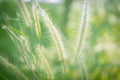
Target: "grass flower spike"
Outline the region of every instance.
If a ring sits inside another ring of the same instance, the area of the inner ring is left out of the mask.
[[[62,40],[60,36],[60,34],[52,22],[49,18],[49,17],[46,12],[42,9],[40,9],[40,12],[39,12],[45,24],[46,25],[47,25],[48,30],[49,30],[54,41],[57,49],[58,54],[59,52],[58,56],[59,54],[59,59],[62,60],[63,60],[67,57],[65,56],[66,54]]]
[[[31,17],[25,4],[23,1],[24,0],[18,0],[18,1],[20,4],[21,9],[26,23],[29,28],[32,23]]]
[[[10,63],[5,59],[0,56],[0,64],[2,65],[7,69],[16,75],[16,77],[20,80],[28,80],[22,72],[14,65],[13,65]]]
[[[79,57],[81,52],[83,51],[87,36],[87,33],[89,29],[88,25],[89,19],[89,13],[88,0],[84,0],[82,15],[81,19],[81,23],[78,30],[77,38],[75,46],[72,43],[69,47],[69,44],[73,42],[76,39],[70,34],[76,34],[74,32],[76,28],[75,26],[65,30],[68,34],[67,34],[62,38],[68,38],[69,40],[66,39],[66,45],[68,42],[68,49],[67,51],[71,53],[67,54],[66,55],[66,50],[62,39],[61,34],[57,28],[54,24],[45,10],[41,8],[45,6],[46,5],[42,4],[44,1],[41,2],[39,8],[39,2],[36,1],[38,0],[31,0],[31,2],[24,3],[24,0],[18,0],[23,16],[23,18],[21,14],[18,14],[17,18],[13,19],[15,20],[13,22],[12,19],[6,19],[6,26],[3,26],[3,30],[4,28],[12,40],[18,50],[20,54],[20,56],[19,57],[22,62],[22,64],[20,64],[21,68],[25,71],[25,75],[18,70],[15,66],[11,64],[6,60],[4,58],[0,57],[0,62],[5,68],[9,70],[9,69],[21,80],[29,80],[27,79],[34,80],[80,80],[84,77],[87,77],[87,69],[85,69],[86,66],[82,60],[83,56],[79,61],[81,61],[82,62],[77,64],[73,63],[72,64],[73,56],[75,56],[75,62]],[[32,11],[28,11],[26,4],[31,5],[32,5],[31,10]],[[72,15],[76,15],[77,17],[76,13],[70,14]],[[78,23],[80,22],[76,23],[74,24],[80,24]],[[62,3],[60,3],[60,5],[61,6]],[[66,0],[65,4],[67,2]],[[71,12],[73,11],[74,13],[73,9]],[[63,17],[59,18],[62,19],[62,18]],[[49,34],[46,33],[50,32],[49,33]],[[78,2],[80,1],[75,1]],[[58,4],[59,4],[59,3],[55,3]],[[48,36],[50,35],[51,37]],[[55,56],[57,55],[58,57]],[[78,73],[81,72],[83,73]],[[71,39],[70,37],[71,35]],[[52,38],[52,42],[51,40]]]
[[[79,56],[81,51],[82,51],[84,43],[86,38],[87,33],[89,26],[88,28],[89,16],[90,12],[89,14],[89,10],[88,7],[89,9],[88,5],[88,1],[86,0],[84,0],[83,10],[82,13],[83,11],[82,15],[81,24],[79,28],[79,34],[78,32],[77,42],[75,50],[75,55],[76,53],[75,57],[75,61]]]
[[[35,29],[38,37],[40,40],[41,35],[41,31],[39,19],[38,12],[37,4],[38,3],[34,2],[32,8],[34,20],[35,24]]]
[[[65,64],[66,54],[64,46],[62,40],[60,36],[60,34],[52,22],[47,14],[43,9],[38,9],[41,11],[39,12],[41,16],[43,21],[44,21],[45,25],[47,25],[47,27],[51,35],[56,46],[57,52],[60,60],[62,63],[65,76],[66,74],[66,68]]]
[[[47,60],[44,55],[40,48],[39,44],[36,48],[36,52],[37,52],[39,57],[43,63],[45,67],[45,69],[49,79],[52,80],[54,80],[54,78],[51,71],[50,67]]]

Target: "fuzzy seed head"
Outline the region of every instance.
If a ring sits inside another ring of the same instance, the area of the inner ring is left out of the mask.
[[[2,65],[8,70],[12,72],[17,76],[19,80],[28,80],[22,72],[14,65],[10,63],[4,58],[3,59],[0,55],[0,65]]]
[[[35,23],[35,27],[36,33],[39,39],[41,36],[41,31],[39,19],[38,13],[37,4],[34,3],[32,7],[33,15]]]
[[[31,17],[29,12],[24,2],[22,1],[24,0],[18,0],[20,4],[21,9],[25,20],[27,26],[28,26],[29,28],[32,23]]]
[[[42,9],[40,9],[40,15],[41,15],[43,20],[47,26],[49,31],[50,31],[52,37],[54,42],[55,42],[56,47],[58,52],[59,59],[64,61],[65,57],[66,58],[65,54],[66,55],[64,47],[62,40],[60,36],[60,34],[56,28],[53,24],[46,12]]]
[[[20,36],[22,47],[23,45],[23,49],[27,52],[30,52],[29,42],[28,41],[24,36]]]
[[[80,52],[81,51],[82,51],[85,41],[87,37],[87,32],[89,29],[88,25],[89,19],[89,12],[88,1],[86,0],[84,0],[83,9],[83,11],[81,19],[81,26],[80,24],[78,35],[77,42],[75,50],[76,56],[75,58],[78,57],[78,56]]]
[[[54,78],[51,71],[50,67],[46,58],[42,52],[42,50],[41,50],[39,45],[37,45],[36,50],[37,53],[39,53],[39,58],[40,56],[41,60],[43,63],[45,67],[46,72],[48,76],[48,79],[53,80],[54,80]]]

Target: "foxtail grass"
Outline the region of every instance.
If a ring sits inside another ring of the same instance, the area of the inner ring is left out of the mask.
[[[24,2],[22,1],[24,0],[18,0],[19,4],[20,2],[20,7],[23,14],[24,18],[25,21],[27,26],[30,27],[32,23],[31,17],[29,12],[28,11],[28,10]]]
[[[59,31],[49,17],[49,16],[45,11],[44,9],[41,9],[41,7],[38,7],[37,3],[33,1],[32,10],[32,15],[30,15],[30,11],[29,13],[25,4],[22,0],[18,0],[20,4],[21,9],[24,16],[25,24],[19,25],[20,29],[21,30],[12,27],[8,25],[3,27],[8,33],[23,57],[22,57],[26,62],[27,65],[31,71],[33,75],[33,77],[36,77],[32,80],[39,80],[41,79],[41,75],[38,74],[40,73],[39,71],[42,63],[45,71],[49,80],[55,80],[55,77],[57,76],[54,76],[51,70],[51,68],[47,59],[43,53],[44,53],[41,48],[42,44],[39,42],[42,38],[41,36],[43,35],[41,31],[42,31],[41,28],[42,25],[39,23],[43,21],[43,25],[44,24],[48,27],[46,27],[49,31],[52,38],[53,42],[54,43],[57,50],[58,55],[59,59],[60,63],[61,61],[61,65],[63,68],[63,72],[65,76],[66,80],[67,80],[66,75],[70,73],[67,73],[66,70],[67,66],[66,59],[66,51],[63,43],[62,38]],[[85,41],[85,40],[87,37],[87,32],[89,28],[88,26],[89,18],[90,12],[89,14],[88,0],[84,0],[82,15],[81,20],[81,24],[79,28],[78,35],[76,42],[77,42],[76,45],[74,53],[75,55],[75,62],[79,57],[81,52],[82,52]],[[12,66],[8,64],[10,63],[8,62],[4,59],[0,57],[0,60],[5,62],[5,65],[3,62],[2,64],[8,68],[9,65],[10,67]],[[24,79],[24,75],[22,75],[14,71],[13,72],[18,74],[15,75],[20,75],[20,77],[22,76],[23,79],[20,79],[23,80],[27,79],[26,78]],[[26,25],[30,27],[31,26],[33,27],[31,28],[26,28]],[[37,73],[34,72],[36,71]],[[13,69],[13,66],[12,67]]]
[[[4,65],[4,68],[8,70],[12,73],[15,73],[13,74],[17,76],[16,77],[20,80],[28,80],[28,79],[16,66],[10,63],[4,58],[0,56],[0,63],[3,67]]]
[[[28,36],[22,32],[10,26],[3,26],[3,30],[4,28],[8,33],[10,37],[13,41],[15,45],[18,49],[21,54],[21,55],[25,61],[28,67],[32,73],[33,75],[33,77],[37,78],[36,74],[35,73],[33,68],[36,66],[35,61],[35,59],[33,53],[32,54],[30,46]],[[32,57],[33,58],[30,58],[30,54]],[[31,64],[35,63],[34,64],[34,65]]]
[[[81,22],[79,29],[77,40],[77,43],[75,49],[75,57],[74,62],[78,62],[76,63],[80,62],[79,59],[80,61],[81,59],[81,63],[78,64],[79,68],[81,66],[83,76],[82,77],[82,78],[87,79],[88,79],[87,70],[86,65],[85,67],[85,63],[83,59],[83,56],[79,56],[82,55],[83,52],[82,52],[84,49],[85,44],[87,37],[88,34],[87,34],[89,30],[89,25],[88,27],[89,22],[89,18],[90,12],[89,11],[88,0],[84,0],[83,9],[82,13]]]
[[[37,51],[38,55],[45,67],[46,72],[48,76],[48,79],[53,80],[54,80],[53,73],[52,75],[51,69],[46,58],[43,53],[42,50],[41,51],[39,44],[36,48],[36,53]]]
[[[87,36],[87,32],[89,28],[88,23],[89,25],[89,18],[90,12],[89,14],[88,0],[84,0],[83,9],[82,13],[81,22],[79,29],[77,40],[76,46],[75,49],[75,60],[74,58],[75,62],[77,58],[78,60],[78,56],[79,57],[81,52],[82,52],[84,45],[85,42],[87,37],[85,36]]]
[[[38,6],[36,2],[34,2],[32,8],[34,20],[35,27],[36,33],[39,39],[40,39],[41,35],[41,30],[39,17],[38,13],[38,9],[37,6]]]
[[[39,12],[41,17],[43,17],[41,19],[43,20],[49,31],[52,37],[57,49],[58,57],[59,55],[59,60],[62,61],[63,67],[65,74],[66,76],[66,69],[65,64],[66,54],[63,42],[61,38],[60,34],[53,23],[52,22],[47,14],[43,9],[39,8],[40,12]]]

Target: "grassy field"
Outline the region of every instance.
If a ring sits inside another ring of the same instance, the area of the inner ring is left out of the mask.
[[[102,1],[94,0],[52,0],[41,0],[37,2],[33,0],[26,2],[19,0],[0,0],[0,80],[119,80],[120,78],[120,20],[120,9],[119,0],[100,0]]]

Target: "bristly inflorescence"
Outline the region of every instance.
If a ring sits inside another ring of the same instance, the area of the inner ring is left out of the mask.
[[[18,1],[20,4],[21,10],[23,14],[24,18],[25,21],[27,26],[30,27],[32,23],[31,17],[29,12],[26,6],[23,1],[24,0],[18,0]]]
[[[62,63],[64,67],[64,71],[66,71],[65,68],[65,64],[66,54],[63,42],[61,38],[60,34],[53,23],[52,22],[46,12],[42,9],[41,8],[39,14],[40,14],[45,24],[46,26],[47,24],[47,27],[51,35],[56,46],[57,51],[60,61],[62,61]]]
[[[28,79],[16,66],[10,63],[4,58],[0,56],[0,65],[1,65],[8,70],[12,72],[11,73],[15,74],[18,79],[21,80],[28,80]]]
[[[52,75],[51,69],[46,58],[43,53],[42,50],[41,50],[39,45],[37,45],[36,50],[36,51],[38,54],[38,55],[45,67],[46,72],[48,76],[48,79],[53,80],[54,80],[53,73]]]
[[[77,40],[76,46],[75,49],[75,60],[80,56],[80,52],[82,52],[84,46],[87,36],[87,32],[89,29],[89,25],[88,27],[89,21],[89,14],[90,16],[89,10],[88,1],[86,0],[84,0],[83,9],[82,13],[81,22],[79,29]]]
[[[39,16],[38,11],[38,7],[37,9],[38,6],[36,2],[34,2],[32,6],[33,16],[34,20],[35,28],[36,33],[39,39],[41,38],[41,29]]]
[[[44,50],[40,47],[45,46],[39,42],[41,40],[42,43],[42,38],[41,36],[43,35],[41,27],[45,27],[42,25],[44,24],[45,26],[49,31],[52,38],[53,42],[55,45],[56,50],[58,54],[60,64],[58,63],[59,65],[63,67],[63,74],[66,79],[67,80],[67,75],[69,75],[69,72],[66,71],[71,69],[67,69],[70,64],[66,62],[68,61],[66,60],[71,60],[66,58],[68,54],[66,54],[66,49],[65,49],[63,41],[59,31],[52,21],[51,20],[49,16],[46,12],[45,10],[38,6],[39,5],[35,2],[37,1],[33,1],[32,8],[32,15],[30,15],[30,13],[27,8],[25,4],[22,0],[18,0],[20,5],[21,10],[24,16],[24,20],[23,24],[18,26],[20,28],[16,28],[11,25],[7,25],[2,27],[7,31],[9,35],[20,52],[22,56],[22,57],[27,65],[28,69],[31,71],[33,78],[31,79],[36,80],[41,80],[42,78],[42,76],[40,74],[41,69],[41,65],[42,63],[45,71],[45,74],[47,74],[47,79],[51,80],[55,80],[56,76],[56,74],[51,73],[53,72],[50,65],[52,62],[50,64],[49,58],[48,60],[46,56],[45,57]],[[84,42],[85,44],[85,40],[87,37],[87,32],[89,29],[88,25],[89,23],[89,17],[90,13],[89,12],[88,1],[86,0],[84,0],[82,15],[81,22],[78,32],[78,36],[76,41],[77,41],[74,54],[75,55],[75,59],[78,59],[80,54],[81,51],[82,53]],[[10,65],[6,60],[0,57],[0,60],[6,63],[1,63],[8,68],[9,66],[11,70],[15,70],[12,68],[15,66]],[[27,80],[25,76],[23,74],[19,74],[19,72],[14,71],[12,71],[18,75],[22,78],[24,78],[20,80]],[[56,52],[51,52],[47,51],[49,54],[47,56],[51,55],[50,53],[54,53]],[[39,24],[43,21],[44,22],[43,24]],[[62,73],[62,70],[59,71]],[[74,66],[73,63],[72,66]],[[53,64],[52,67],[54,67]],[[72,47],[71,45],[70,47]],[[22,20],[21,21],[22,23]],[[30,27],[32,28],[29,28]]]

